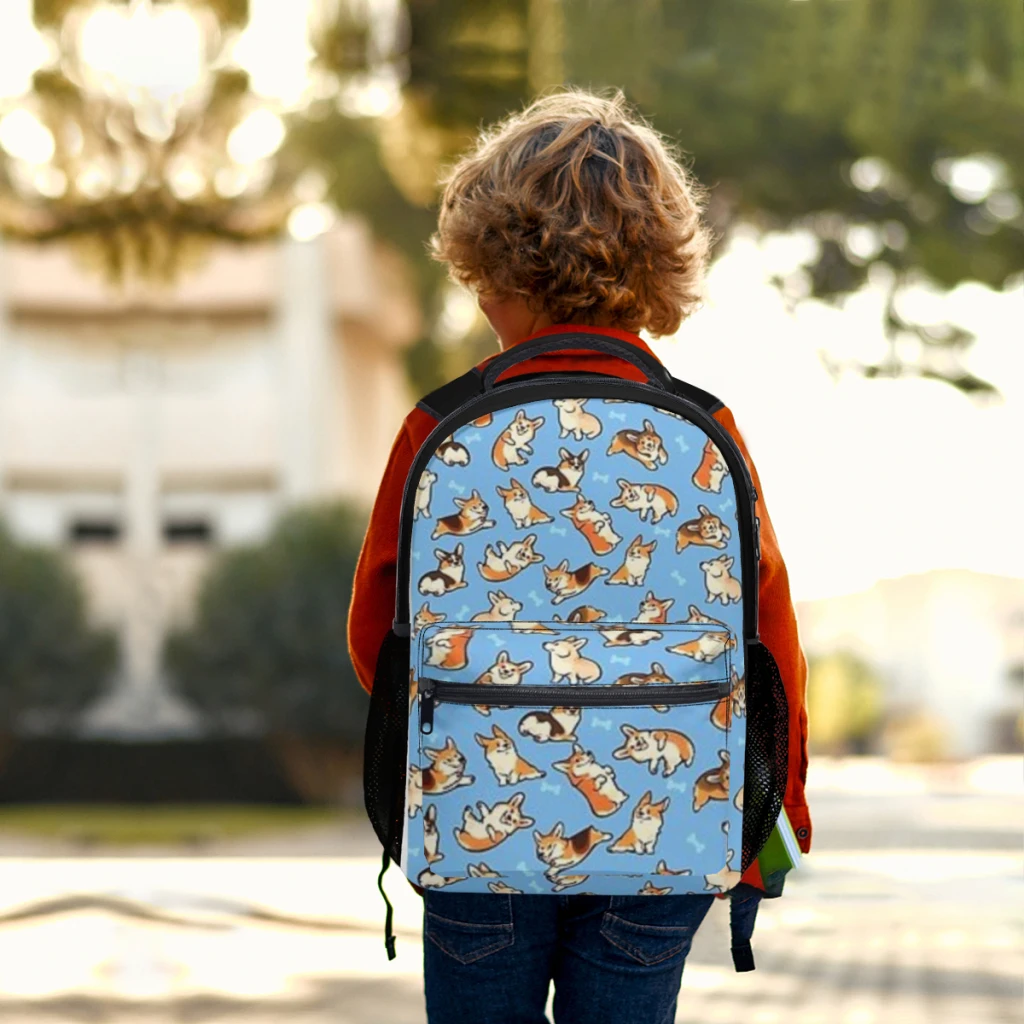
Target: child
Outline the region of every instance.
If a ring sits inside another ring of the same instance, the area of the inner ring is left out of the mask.
[[[454,167],[444,193],[433,255],[449,265],[453,279],[473,289],[503,351],[527,339],[574,329],[612,336],[653,355],[636,331],[669,336],[698,304],[710,239],[701,219],[701,192],[660,136],[628,110],[620,94],[607,99],[572,90],[543,98],[482,136],[475,149]],[[554,1010],[558,1024],[671,1024],[691,936],[707,912],[714,896],[616,897],[586,895],[537,897],[425,892],[425,987],[428,1017],[433,1024],[542,1023],[549,984],[555,983]],[[376,655],[391,623],[395,598],[400,503],[411,462],[437,421],[419,407],[410,413],[391,451],[358,564],[349,620],[350,653],[363,687],[371,689]],[[790,707],[790,762],[785,807],[803,849],[809,848],[811,828],[803,791],[806,766],[805,663],[800,649],[786,572],[763,499],[757,499],[761,538],[759,630],[779,665]],[[608,354],[582,350],[539,355],[514,367],[509,375],[546,371],[598,373],[642,381],[641,370]],[[714,415],[747,454],[730,412],[722,407]],[[758,495],[762,489],[752,464],[751,472]]]

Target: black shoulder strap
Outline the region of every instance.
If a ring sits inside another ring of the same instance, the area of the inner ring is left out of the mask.
[[[475,367],[466,373],[440,387],[423,398],[417,403],[417,407],[428,413],[439,422],[481,393],[482,373]],[[709,414],[713,414],[723,408],[723,404],[716,396],[672,376],[672,385],[676,394],[697,405]]]
[[[417,407],[426,412],[440,422],[449,415],[481,392],[482,376],[479,370],[474,367],[466,373],[440,387],[423,398],[417,403]]]
[[[724,407],[724,403],[710,393],[677,378],[673,377],[672,382],[676,394],[698,406],[711,415]]]

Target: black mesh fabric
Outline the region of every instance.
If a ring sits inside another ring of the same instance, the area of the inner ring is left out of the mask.
[[[780,672],[773,656],[766,646],[757,641],[747,645],[745,673],[746,725],[745,767],[743,809],[742,871],[753,862],[772,833],[782,806],[788,776],[788,703]]]
[[[409,640],[389,632],[382,645],[378,657],[365,734],[363,779],[365,807],[378,839],[396,863],[400,860],[401,851],[406,775],[406,756],[409,701]]]

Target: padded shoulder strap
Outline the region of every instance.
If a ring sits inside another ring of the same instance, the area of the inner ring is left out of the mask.
[[[447,383],[424,397],[417,403],[417,407],[428,413],[439,422],[482,392],[482,373],[475,367],[461,376]],[[698,406],[712,415],[723,407],[723,403],[715,396],[673,376],[671,380],[675,393]]]
[[[700,407],[709,414],[713,414],[724,407],[724,403],[715,396],[673,376],[672,381],[673,388],[676,394]]]
[[[474,367],[466,373],[440,387],[423,398],[417,403],[417,407],[434,417],[439,422],[470,400],[480,394],[482,385],[482,376],[479,370]]]

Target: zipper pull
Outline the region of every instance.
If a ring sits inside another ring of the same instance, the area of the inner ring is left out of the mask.
[[[430,734],[433,730],[434,709],[435,701],[433,680],[421,679],[419,685],[420,731],[424,734]]]

